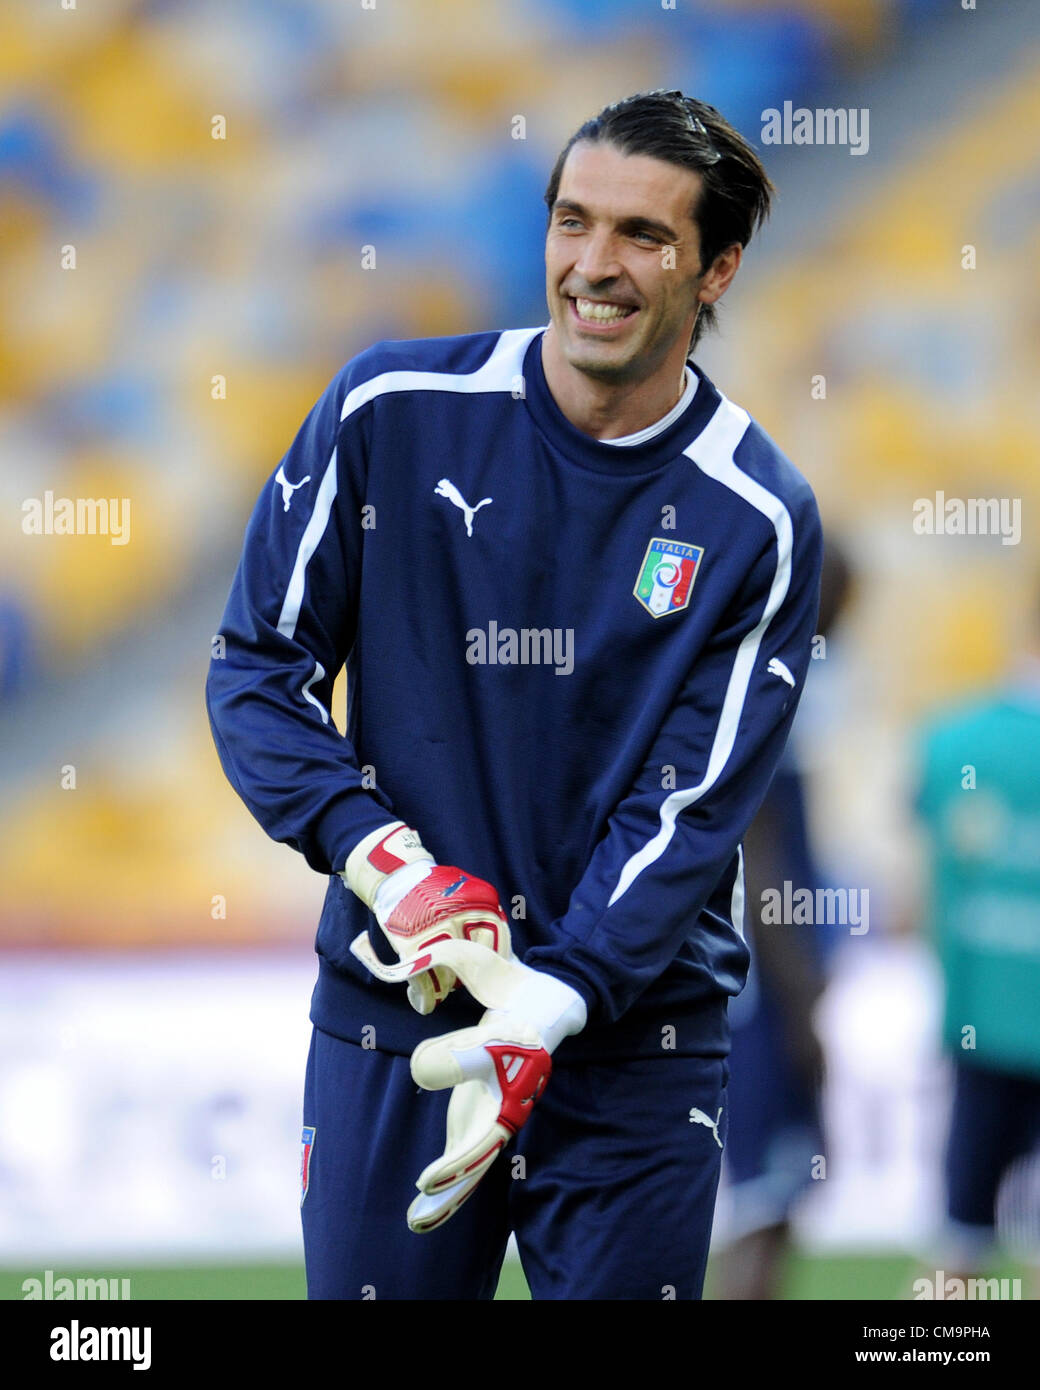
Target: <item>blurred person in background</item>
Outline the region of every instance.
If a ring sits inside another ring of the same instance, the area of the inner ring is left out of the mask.
[[[27,606],[16,593],[0,589],[0,702],[13,702],[27,691],[35,673],[35,652],[32,619]]]
[[[745,924],[752,958],[747,985],[730,1007],[732,1034],[729,1086],[729,1134],[724,1163],[731,1201],[728,1240],[714,1261],[718,1297],[733,1300],[760,1300],[781,1297],[784,1259],[790,1247],[790,1213],[810,1180],[815,1159],[825,1153],[820,1108],[824,1058],[812,1013],[824,987],[827,944],[822,925],[796,925],[763,920],[763,892],[790,882],[793,892],[823,886],[809,826],[806,781],[798,751],[803,740],[812,738],[811,710],[803,704],[769,791],[745,838]],[[850,594],[851,572],[844,550],[830,539],[825,545],[818,634],[828,640]],[[812,664],[806,693],[815,690]]]
[[[976,1277],[996,1252],[996,1204],[999,1187],[1014,1161],[1040,1149],[1040,612],[1036,612],[1030,642],[1005,681],[990,693],[933,715],[916,733],[919,780],[915,807],[929,834],[930,901],[928,918],[945,985],[942,1043],[953,1063],[954,1087],[945,1162],[947,1220],[940,1247],[941,1266],[951,1278]],[[1018,1213],[1020,1224],[1040,1234],[1040,1211]]]

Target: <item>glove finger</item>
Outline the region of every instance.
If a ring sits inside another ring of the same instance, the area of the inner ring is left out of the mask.
[[[482,1081],[469,1081],[455,1087],[449,1103],[447,1118],[447,1139],[445,1152],[423,1170],[416,1183],[420,1191],[433,1193],[467,1178],[478,1178],[486,1171],[510,1136],[510,1132],[498,1122],[498,1100]]]
[[[511,1136],[511,1132],[496,1124],[490,1133],[484,1133],[473,1146],[458,1153],[446,1155],[422,1171],[416,1184],[421,1192],[434,1195],[452,1187],[463,1181],[479,1181],[489,1169]]]
[[[455,986],[456,980],[454,973],[446,968],[439,968],[424,971],[410,979],[407,991],[408,1000],[414,1010],[424,1016],[429,1015]]]
[[[449,1219],[476,1189],[482,1176],[478,1174],[464,1179],[450,1187],[443,1189],[436,1194],[422,1193],[414,1199],[408,1209],[407,1218],[409,1228],[415,1233],[422,1234],[434,1229]]]
[[[453,936],[458,939],[479,944],[507,958],[512,955],[511,936],[508,925],[500,915],[490,916],[486,913],[472,912],[465,912],[457,915],[453,920]]]
[[[426,1090],[434,1091],[456,1086],[465,1081],[476,1080],[492,1085],[495,1071],[493,1060],[487,1049],[488,1043],[497,1041],[483,1023],[424,1040],[413,1051],[411,1059],[411,1073],[416,1084]],[[537,1034],[532,1033],[530,1040],[535,1046],[539,1041]],[[523,1040],[528,1041],[526,1029]]]

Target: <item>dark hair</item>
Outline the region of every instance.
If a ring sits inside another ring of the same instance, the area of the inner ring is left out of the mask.
[[[775,189],[752,146],[710,105],[676,91],[660,90],[637,94],[610,105],[584,123],[569,140],[557,159],[544,196],[550,219],[567,155],[577,141],[612,143],[622,154],[650,156],[700,174],[702,191],[690,213],[700,235],[702,274],[720,253],[735,242],[744,247],[768,215]],[[691,353],[704,332],[718,328],[716,305],[702,305],[697,316],[687,356]]]

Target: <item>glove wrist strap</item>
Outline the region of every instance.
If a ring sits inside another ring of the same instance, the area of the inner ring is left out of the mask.
[[[369,908],[373,908],[379,889],[388,877],[407,865],[422,862],[432,867],[435,862],[432,855],[423,846],[418,834],[403,822],[397,821],[388,824],[364,837],[348,856],[345,868],[341,875],[347,885]]]
[[[381,928],[385,928],[387,920],[402,900],[419,883],[433,872],[434,864],[429,858],[406,864],[386,877],[378,886],[372,906],[373,911]]]

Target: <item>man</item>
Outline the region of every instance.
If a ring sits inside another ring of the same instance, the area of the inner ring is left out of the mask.
[[[932,889],[929,917],[946,989],[942,1041],[953,1062],[954,1089],[945,1160],[947,1218],[939,1257],[952,1278],[976,1278],[996,1253],[997,1195],[1013,1164],[1040,1147],[1040,673],[1040,643],[1034,634],[1032,645],[997,689],[935,714],[917,732],[919,775],[916,809],[929,833]],[[1033,1233],[1034,1259],[1038,1218],[1034,1197],[1023,1206],[1008,1203],[1007,1227]]]
[[[546,194],[548,327],[372,346],[336,375],[258,501],[223,623],[227,658],[211,665],[208,708],[227,776],[270,835],[294,845],[330,883],[316,943],[320,959],[304,1105],[303,1224],[310,1298],[492,1298],[511,1229],[535,1298],[699,1298],[725,1132],[726,1004],[746,978],[740,840],[770,782],[806,675],[817,604],[821,538],[812,492],[768,437],[686,360],[768,208],[771,186],[754,152],[711,106],[662,91],[620,101],[583,126],[560,155]],[[333,679],[345,660],[349,694],[346,739],[328,718]]]

